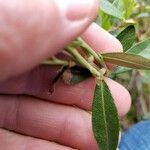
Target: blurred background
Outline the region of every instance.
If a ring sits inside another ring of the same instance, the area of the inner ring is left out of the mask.
[[[97,19],[97,24],[98,24],[115,36],[122,42],[123,46],[126,46],[127,42],[131,41],[132,39],[130,38],[134,38],[134,42],[132,43],[131,48],[129,46],[128,49],[139,49],[139,50],[138,54],[148,58],[150,59],[150,0],[101,0],[101,10],[99,11],[99,15]],[[112,72],[111,78],[112,78],[126,87],[129,91],[132,97],[132,106],[128,115],[121,119],[121,123],[122,129],[123,131],[127,129],[133,125],[134,124],[142,120],[146,120],[150,119],[150,71],[132,70],[131,70],[127,68],[120,67],[118,68]],[[125,43],[122,38],[119,38],[118,34],[122,31],[128,27],[129,25],[132,29],[127,32],[128,36],[124,36],[125,40],[128,39]],[[135,36],[134,34],[135,31]]]

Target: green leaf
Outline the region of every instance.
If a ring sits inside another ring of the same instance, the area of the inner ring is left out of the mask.
[[[126,51],[126,53],[133,54],[137,54],[146,58],[150,58],[150,38],[149,38],[145,40],[139,43],[138,43]],[[115,75],[130,71],[132,69],[123,67],[117,67],[117,69],[112,72],[112,76],[114,74]]]
[[[123,2],[122,0],[114,0],[113,3],[114,6],[122,12],[124,11],[124,7]]]
[[[123,30],[123,31],[118,34],[117,38],[121,43],[123,45],[123,49],[125,53],[130,47],[131,49],[131,47],[135,41],[136,35],[135,27],[132,25],[129,26]]]
[[[114,6],[118,8],[122,13],[123,11],[123,16],[125,19],[129,19],[130,17],[133,13],[136,3],[136,1],[134,0],[114,0],[113,3]]]
[[[136,1],[134,0],[122,0],[124,9],[124,15],[125,19],[128,19],[133,13],[134,8],[136,4]]]
[[[106,0],[101,0],[100,4],[101,10],[105,12],[106,14],[110,14],[109,15],[122,20],[124,19],[121,11],[114,6],[113,4]]]
[[[100,11],[100,16],[99,14],[101,21],[101,27],[105,29],[106,30],[108,30],[112,27],[111,16],[102,11]]]
[[[114,100],[108,87],[105,81],[101,81],[100,85],[98,85],[96,86],[94,98],[92,112],[92,121],[93,131],[98,144],[100,149],[103,150],[116,150],[117,146],[118,146],[119,134],[119,121],[116,107],[114,103]]]
[[[118,0],[114,0],[113,3],[114,6],[118,8],[122,9],[122,6],[120,6],[122,3],[122,1]]]
[[[150,38],[147,39],[137,44],[128,50],[127,49],[126,53],[137,54],[138,54],[144,57],[150,57]]]
[[[133,54],[121,53],[104,53],[106,54],[102,54],[102,55],[104,59],[104,61],[109,62],[113,64],[114,64],[125,67],[136,69],[140,69],[149,70],[150,68],[150,60],[141,56]]]

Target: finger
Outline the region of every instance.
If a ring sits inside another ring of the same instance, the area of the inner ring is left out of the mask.
[[[30,137],[17,134],[13,132],[2,129],[0,129],[0,148],[3,150],[74,150],[74,149],[64,146],[57,144],[56,143],[43,140],[42,140],[35,138]]]
[[[0,84],[0,93],[3,94],[24,94],[33,96],[41,98],[47,100],[59,103],[67,104],[71,105],[75,105],[79,107],[87,110],[91,110],[92,106],[92,101],[94,93],[95,85],[96,85],[95,81],[91,78],[73,86],[64,84],[65,83],[61,80],[60,80],[55,84],[55,88],[53,93],[50,96],[49,91],[51,87],[52,89],[52,81],[57,73],[57,69],[55,67],[41,66],[32,71],[16,78],[9,80],[6,82]],[[131,99],[128,91],[122,86],[116,82],[110,79],[107,79],[108,85],[111,90],[112,94],[114,97],[117,108],[120,116],[125,115],[129,109],[130,107]]]
[[[1,9],[0,18],[0,22],[1,26],[0,37],[0,81],[1,81],[11,76],[19,74],[28,70],[37,65],[47,58],[55,54],[79,35],[83,32],[88,25],[93,21],[96,15],[98,8],[98,0],[86,0],[82,1],[78,0],[43,0],[38,0],[34,1],[26,0],[6,0],[4,1],[0,0],[0,11]]]
[[[32,98],[26,97],[19,97],[15,96],[13,97],[5,96],[1,96],[0,99],[0,127],[27,135],[47,140],[54,141],[58,143],[78,149],[85,150],[98,150],[98,148],[95,140],[93,135],[91,123],[91,115],[85,111],[81,110],[81,109],[69,106],[51,103]]]
[[[123,48],[121,44],[117,39],[102,28],[98,25],[95,23],[94,23],[85,31],[87,32],[84,32],[82,36],[85,41],[96,51],[101,53],[114,52],[122,52],[123,50]],[[107,63],[108,67],[111,69],[112,69],[116,66],[109,63]]]
[[[126,88],[123,87],[123,86],[116,82],[108,78],[105,78],[105,80],[108,85],[113,97],[115,101],[115,103],[118,109],[119,115],[122,116],[127,115],[125,114],[129,111],[131,104],[131,97],[129,93]]]
[[[96,23],[92,23],[92,25],[90,25],[86,31],[87,32],[84,32],[82,36],[84,39],[95,51],[103,53],[110,52],[122,52],[123,50],[123,48],[120,42],[113,36],[108,32],[106,31],[98,25]]]

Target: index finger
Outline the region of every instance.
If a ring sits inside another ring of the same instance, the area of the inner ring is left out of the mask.
[[[98,25],[96,23],[92,23],[92,25],[86,30],[87,31],[83,33],[82,37],[95,51],[103,53],[110,52],[122,52],[123,50],[123,48],[121,44],[114,36],[110,34]]]

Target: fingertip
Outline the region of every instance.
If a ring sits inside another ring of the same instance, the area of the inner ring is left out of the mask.
[[[123,47],[119,40],[112,35],[107,31],[105,30],[95,23],[91,23],[93,24],[83,33],[82,37],[96,52],[103,53],[119,52],[123,52]],[[108,63],[107,62],[107,66],[111,69],[115,68],[115,65]]]
[[[122,52],[123,50],[122,44],[120,43],[118,39],[117,39],[112,35],[108,32],[95,23],[93,23],[83,34],[82,36],[83,38],[95,51],[103,53],[110,52]]]
[[[108,78],[105,78],[105,80],[109,87],[112,93],[112,95],[115,101],[116,107],[117,107],[119,116],[121,117],[125,115],[127,115],[125,114],[129,111],[131,104],[131,97],[129,93],[126,88],[123,87],[123,86],[116,82]]]

